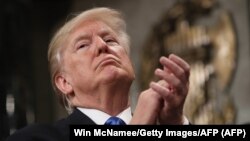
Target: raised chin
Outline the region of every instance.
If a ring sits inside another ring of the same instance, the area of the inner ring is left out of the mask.
[[[116,67],[118,66],[108,65],[110,66],[105,66],[98,75],[102,75],[99,77],[101,77],[103,82],[108,83],[115,83],[113,82],[117,83],[117,81],[121,81],[124,80],[124,77],[129,77],[124,73],[125,72],[121,70],[123,69]]]

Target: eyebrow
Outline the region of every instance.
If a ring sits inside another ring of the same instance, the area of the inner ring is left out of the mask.
[[[81,33],[83,34],[80,34],[80,36],[76,36],[78,37],[74,39],[73,42],[74,43],[75,43],[81,40],[90,38],[92,36],[85,33]],[[109,30],[103,29],[105,30],[100,30],[102,31],[98,32],[98,36],[99,35],[102,37],[109,35],[111,35],[115,36],[116,34],[113,32]]]
[[[73,44],[74,44],[81,40],[90,38],[92,36],[85,33],[82,34],[79,35],[81,36],[76,36],[78,37],[73,40]]]
[[[115,32],[109,29],[102,29],[98,34],[103,37],[108,35],[112,35],[115,36],[116,35]]]
[[[76,43],[80,41],[85,39],[89,39],[92,35],[91,35],[87,33],[80,33],[80,35],[79,35],[74,39],[72,43],[73,43],[73,45],[74,47]],[[113,36],[117,36],[115,32],[109,29],[102,29],[96,33],[102,37],[110,35]]]

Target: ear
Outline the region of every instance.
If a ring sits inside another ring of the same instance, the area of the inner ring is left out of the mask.
[[[60,74],[56,76],[54,82],[55,80],[55,83],[58,89],[62,92],[67,95],[68,94],[72,93],[73,92],[73,88],[71,84],[70,84],[66,78],[66,77],[61,74]]]

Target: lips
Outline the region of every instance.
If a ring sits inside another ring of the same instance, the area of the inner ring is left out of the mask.
[[[119,60],[114,57],[108,56],[106,57],[99,62],[96,68],[107,65],[116,65],[114,66],[120,65],[120,61],[117,61]]]

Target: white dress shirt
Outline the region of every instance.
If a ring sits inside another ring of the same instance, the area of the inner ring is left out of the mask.
[[[111,117],[112,116],[102,111],[96,109],[82,108],[78,107],[76,108],[80,110],[80,111],[86,115],[91,119],[98,125],[104,125],[104,124],[107,120],[107,119]],[[129,107],[123,111],[116,116],[117,117],[121,118],[126,124],[130,124],[129,123],[132,118],[132,115],[131,108]]]
[[[107,120],[107,119],[111,117],[112,116],[102,111],[96,109],[82,108],[78,107],[76,108],[80,110],[80,111],[86,115],[91,119],[98,125],[104,125],[104,124]],[[130,122],[132,118],[132,114],[131,107],[129,107],[123,111],[116,116],[120,118],[127,124],[129,124],[129,122]],[[183,125],[189,125],[189,121],[186,117],[185,115],[184,118]]]

